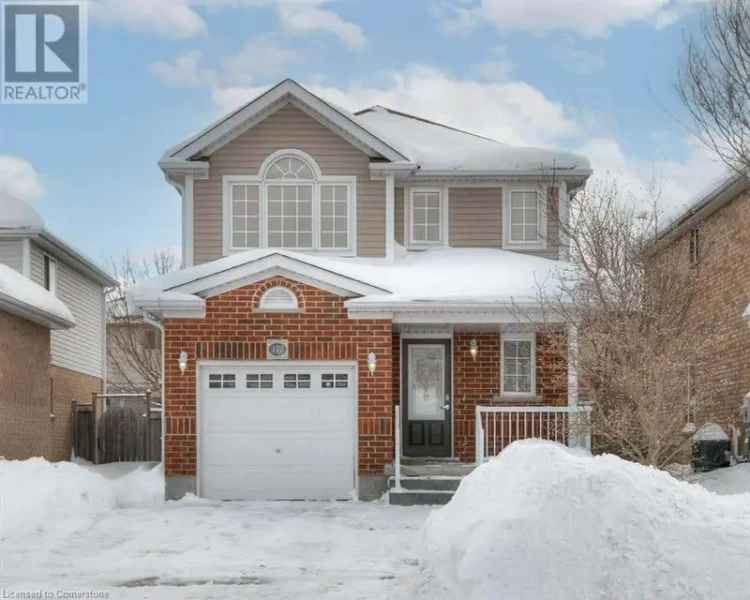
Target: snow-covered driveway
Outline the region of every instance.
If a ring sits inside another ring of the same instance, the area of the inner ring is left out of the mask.
[[[435,597],[435,584],[419,564],[420,530],[430,509],[393,507],[378,503],[283,503],[211,502],[193,499],[145,508],[112,509],[86,521],[82,528],[54,528],[13,540],[12,546],[0,542],[0,589],[15,591],[108,592],[110,598],[222,598],[231,597],[264,598],[389,598]]]

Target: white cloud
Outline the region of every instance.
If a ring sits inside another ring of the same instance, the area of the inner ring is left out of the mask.
[[[175,58],[173,62],[165,61],[159,61],[150,65],[151,71],[162,81],[168,85],[176,87],[202,87],[206,86],[213,87],[216,83],[216,73],[212,70],[201,66],[203,55],[200,50],[191,50]]]
[[[305,33],[320,31],[328,32],[336,36],[353,49],[362,49],[366,43],[366,38],[360,26],[345,20],[335,12],[321,7],[326,3],[324,1],[310,0],[281,0],[278,4],[279,15],[283,26],[290,32]]]
[[[344,19],[339,14],[327,7],[331,0],[89,0],[92,18],[99,22],[124,26],[130,30],[156,34],[164,37],[182,39],[204,33],[207,29],[207,22],[197,9],[215,10],[271,7],[275,10],[284,29],[294,33],[326,32],[334,35],[351,48],[360,49],[366,45],[366,38],[361,26]]]
[[[570,30],[587,37],[605,36],[611,28],[638,21],[646,21],[659,28],[672,24],[693,6],[706,0],[578,0],[571,2],[556,0],[480,0],[477,4],[459,7],[444,5],[441,11],[444,25],[448,30],[460,32],[469,30],[481,23],[488,23],[500,30],[523,30],[541,33],[558,30]]]
[[[10,155],[4,155],[0,154],[0,193],[4,193],[26,201],[34,201],[40,198],[44,193],[44,187],[40,176],[31,163],[24,159]]]
[[[172,61],[158,61],[149,66],[151,70],[162,82],[175,87],[208,87],[212,89],[222,87],[252,84],[259,77],[274,77],[284,74],[290,65],[302,60],[301,54],[295,50],[281,46],[270,36],[262,36],[247,42],[239,52],[224,59],[223,64],[216,70],[203,65],[203,53],[198,50],[191,50],[179,55]]]
[[[104,23],[120,25],[134,31],[143,31],[166,37],[180,39],[187,38],[206,32],[206,22],[190,5],[190,0],[89,0],[92,19]]]

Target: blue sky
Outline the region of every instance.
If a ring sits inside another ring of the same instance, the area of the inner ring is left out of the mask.
[[[703,2],[696,0],[580,0],[574,3],[546,0],[371,1],[364,0],[90,0],[89,43],[89,102],[85,105],[0,105],[0,188],[34,201],[49,228],[104,265],[127,251],[138,257],[179,245],[178,196],[164,180],[156,163],[163,150],[285,77],[292,77],[345,108],[356,109],[379,103],[481,133],[508,143],[559,147],[587,154],[599,174],[610,173],[635,189],[655,178],[661,187],[666,206],[681,204],[706,186],[721,170],[711,155],[692,138],[673,87],[686,33],[695,29]]]

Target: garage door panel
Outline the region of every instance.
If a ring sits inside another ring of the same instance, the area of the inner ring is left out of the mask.
[[[334,460],[338,457],[345,456],[350,463],[351,436],[346,434],[316,435],[301,432],[295,435],[284,436],[282,440],[273,431],[250,434],[224,434],[218,439],[214,434],[207,436],[201,460],[206,464],[233,464],[242,465],[265,464],[273,465],[282,464],[300,464],[313,465],[326,457],[330,457]]]
[[[268,489],[279,490],[273,499],[282,500],[306,499],[311,500],[351,499],[354,486],[346,483],[349,477],[348,469],[342,467],[327,470],[323,473],[312,473],[307,468],[282,469],[261,467],[241,469],[216,466],[206,473],[203,482],[204,487],[211,490],[212,497],[228,500],[269,499]]]
[[[202,366],[199,403],[199,475],[201,496],[219,499],[349,499],[354,488],[356,423],[355,369],[337,364],[313,363],[301,365],[249,362],[231,366]],[[246,386],[248,373],[272,373],[273,389]],[[309,374],[309,387],[298,389],[284,387],[284,375],[289,373]],[[217,388],[215,382],[229,379],[234,385]],[[209,387],[209,376],[213,374],[214,387]],[[337,379],[330,373],[343,375]]]
[[[272,431],[350,429],[353,416],[352,398],[311,397],[300,398],[265,397],[261,398],[246,396],[224,398],[211,396],[206,399],[203,414],[205,431],[210,432],[234,431],[239,432]]]

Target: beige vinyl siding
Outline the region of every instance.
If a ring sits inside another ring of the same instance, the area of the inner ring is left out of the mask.
[[[450,245],[456,247],[483,247],[500,248],[502,244],[502,189],[497,187],[493,188],[456,188],[450,187],[449,192]]]
[[[222,235],[222,178],[226,175],[257,175],[262,162],[273,152],[284,149],[299,149],[309,154],[318,164],[324,176],[357,176],[357,253],[363,256],[381,256],[385,254],[385,181],[371,181],[369,170],[369,156],[295,106],[288,104],[252,128],[229,142],[210,156],[210,179],[194,182],[194,263],[199,264],[220,258],[223,252]]]
[[[99,378],[104,378],[104,321],[103,312],[104,302],[102,286],[58,259],[56,263],[56,285],[55,294],[71,311],[77,323],[72,329],[51,331],[50,347],[51,351],[51,364]],[[31,251],[31,279],[39,284],[43,285],[43,251],[32,242]]]
[[[0,263],[4,264],[12,268],[21,273],[23,272],[23,242],[19,239],[15,239],[13,240],[0,240]]]
[[[404,188],[395,188],[395,222],[394,233],[396,242],[405,246],[404,237]]]

